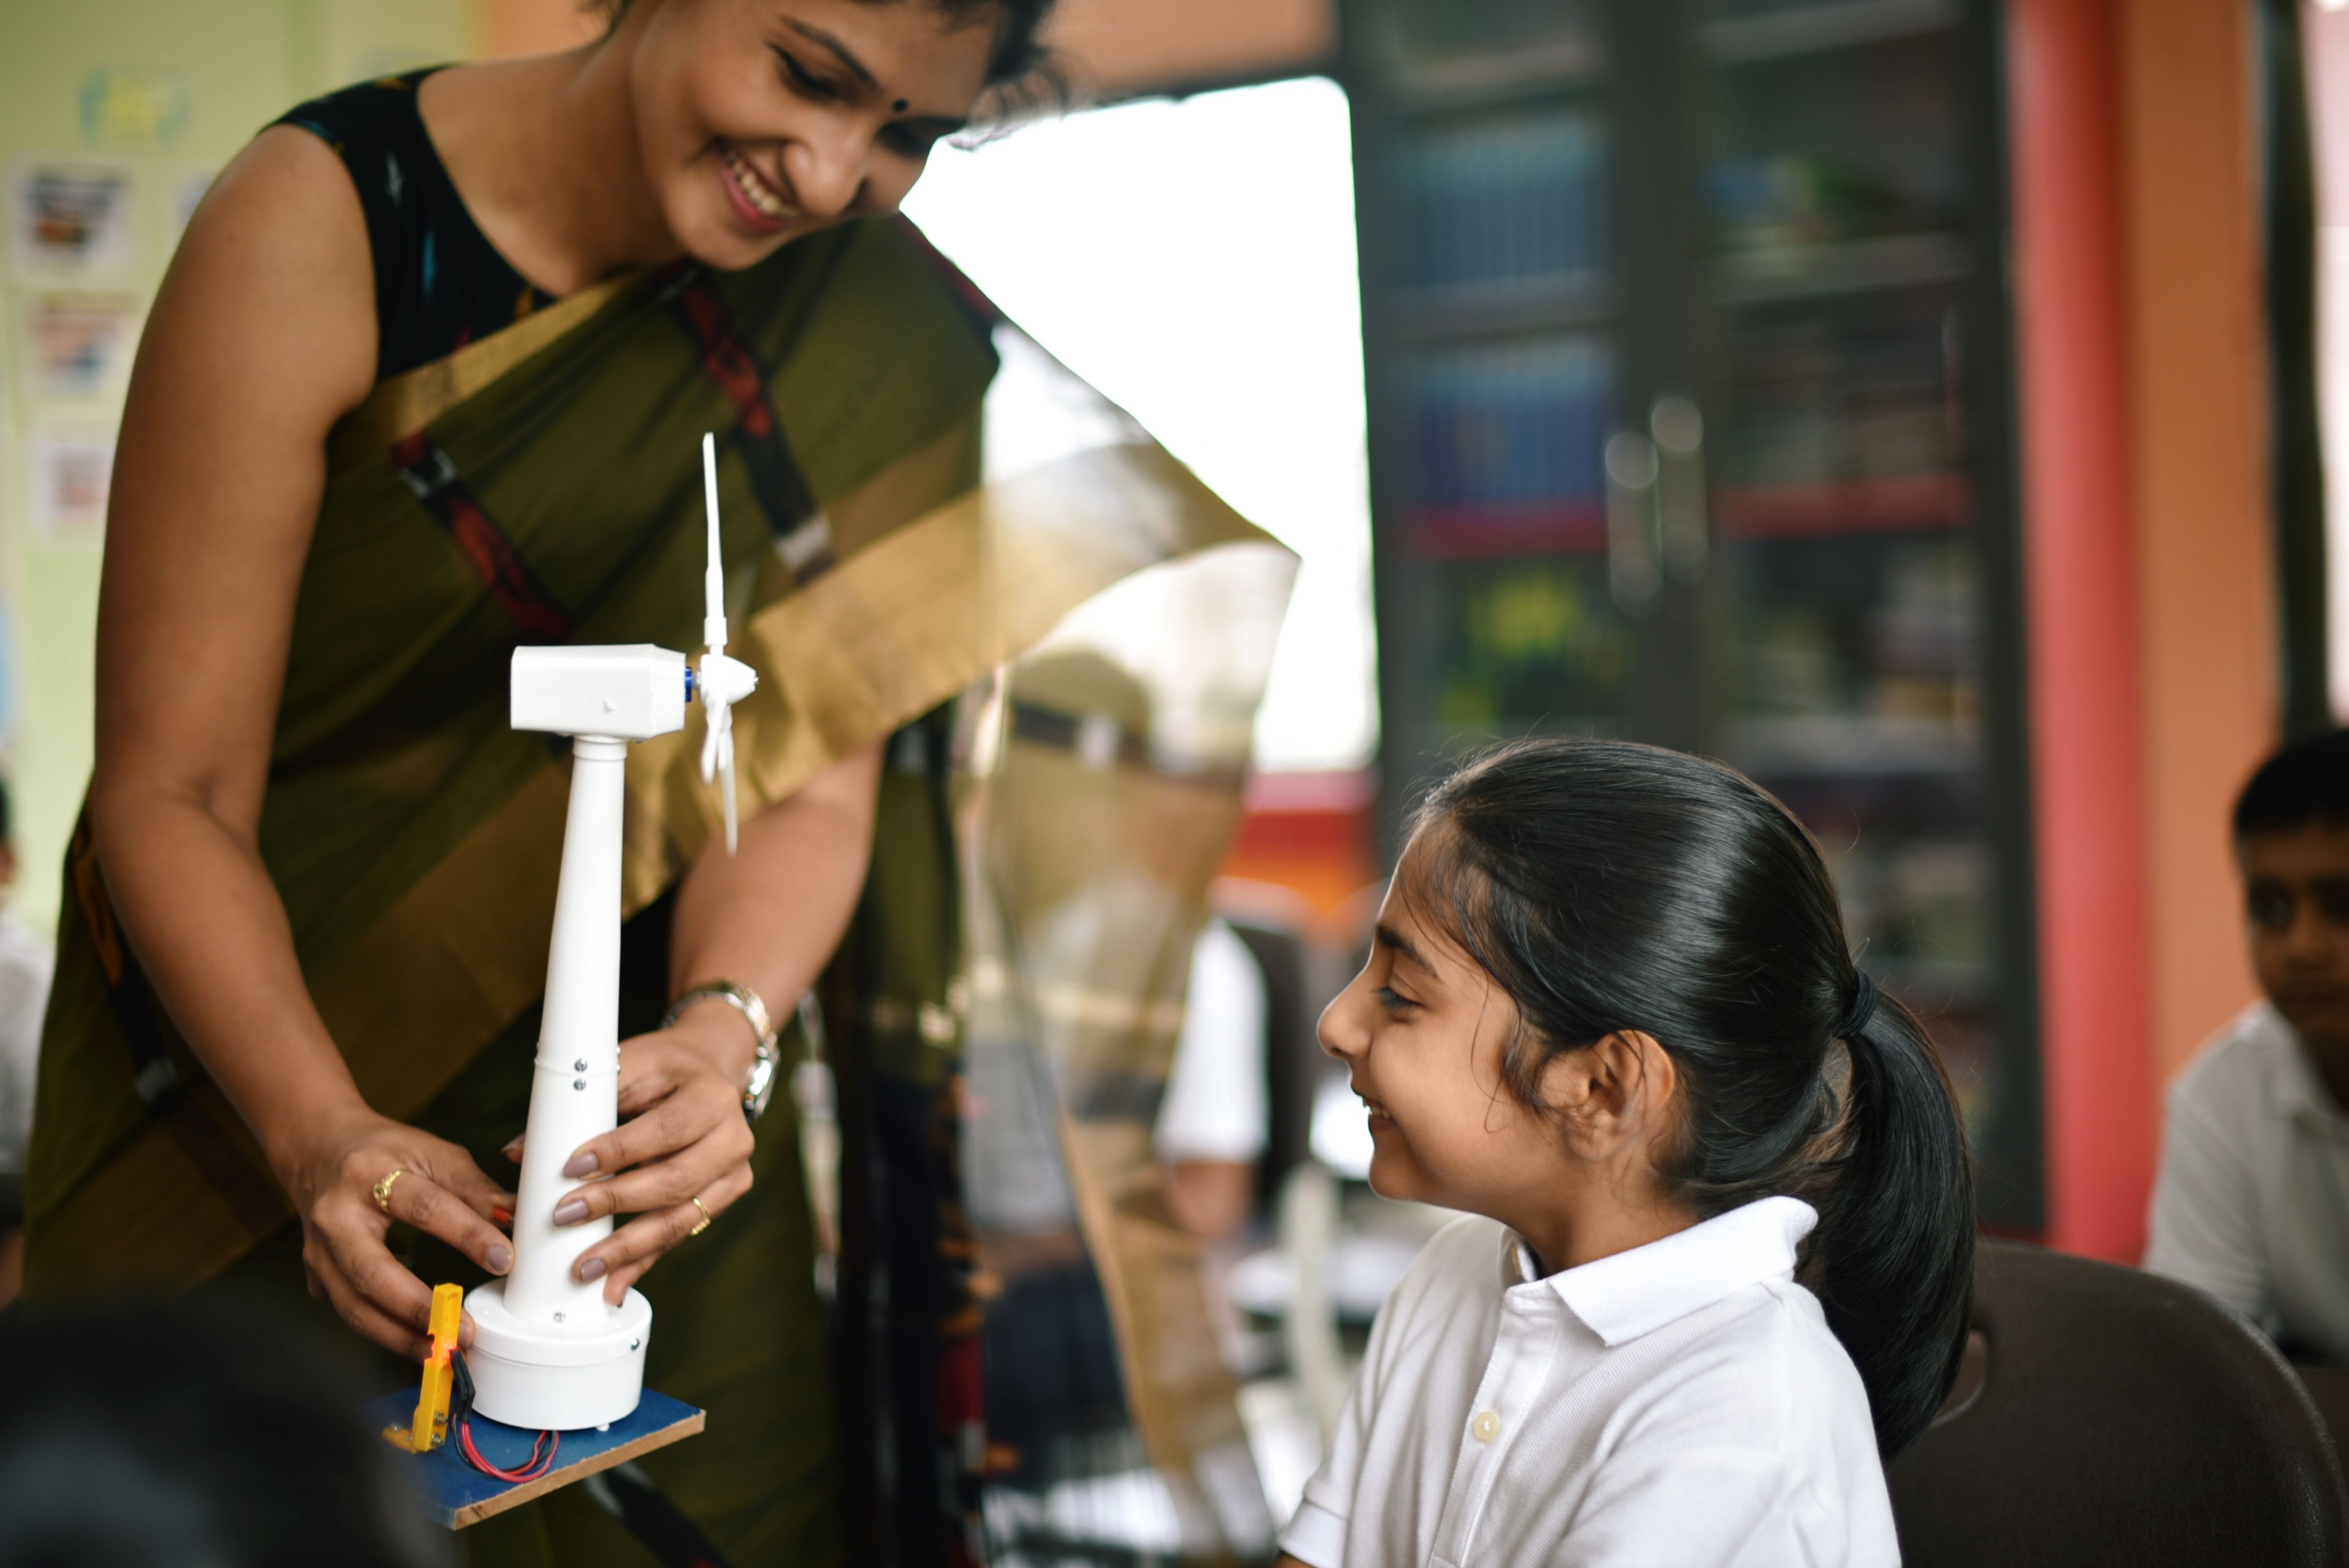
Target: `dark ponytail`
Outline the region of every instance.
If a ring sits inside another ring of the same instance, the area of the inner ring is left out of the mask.
[[[1866,1385],[1881,1453],[1889,1459],[1922,1432],[1953,1381],[1968,1326],[1974,1226],[1972,1175],[1956,1104],[1932,1044],[1915,1016],[1853,967],[1832,882],[1816,843],[1780,803],[1733,770],[1684,754],[1616,741],[1536,740],[1499,747],[1474,760],[1433,790],[1415,818],[1414,877],[1400,892],[1437,920],[1516,1002],[1522,1023],[1506,1065],[1511,1088],[1528,1105],[1546,1063],[1620,1030],[1646,1031],[1672,1055],[1684,1083],[1682,1125],[1659,1174],[1704,1217],[1776,1192],[1803,1197],[1820,1212],[1799,1268]]]

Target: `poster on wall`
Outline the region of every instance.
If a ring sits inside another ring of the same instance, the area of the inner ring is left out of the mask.
[[[189,96],[186,79],[177,71],[138,67],[105,67],[93,69],[84,77],[79,96],[84,138],[91,146],[124,150],[149,151],[164,147],[184,130],[189,117]]]
[[[25,442],[29,517],[34,542],[47,545],[95,547],[102,543],[115,450],[115,433],[106,429],[35,429]]]
[[[19,162],[12,171],[10,185],[10,223],[16,270],[26,278],[93,278],[119,275],[135,262],[135,175],[131,170],[118,165],[34,160]]]
[[[36,293],[27,299],[23,335],[27,394],[35,401],[75,401],[113,399],[125,389],[140,329],[139,301],[129,296]]]

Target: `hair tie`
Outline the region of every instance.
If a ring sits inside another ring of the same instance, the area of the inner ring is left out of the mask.
[[[1849,1040],[1860,1036],[1872,1020],[1877,1009],[1879,993],[1878,984],[1864,971],[1858,971],[1852,999],[1841,1021],[1833,1031],[1833,1038]]]

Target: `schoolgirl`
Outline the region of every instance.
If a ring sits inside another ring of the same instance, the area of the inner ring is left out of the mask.
[[[1896,1564],[1899,1555],[1881,1465],[1922,1431],[1951,1383],[1966,1335],[1974,1224],[1971,1177],[1959,1115],[1934,1049],[1914,1017],[1855,969],[1821,852],[1783,805],[1738,774],[1703,760],[1627,742],[1544,739],[1499,748],[1453,774],[1421,808],[1382,909],[1368,966],[1324,1014],[1319,1033],[1367,1106],[1379,1192],[1467,1212],[1433,1239],[1382,1308],[1328,1455],[1281,1542],[1285,1562],[1330,1568],[1425,1564]]]

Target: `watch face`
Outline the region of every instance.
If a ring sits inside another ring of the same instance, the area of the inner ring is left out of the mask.
[[[764,1111],[771,1098],[776,1074],[777,1063],[771,1048],[762,1044],[750,1072],[743,1095],[746,1116],[754,1120]]]

